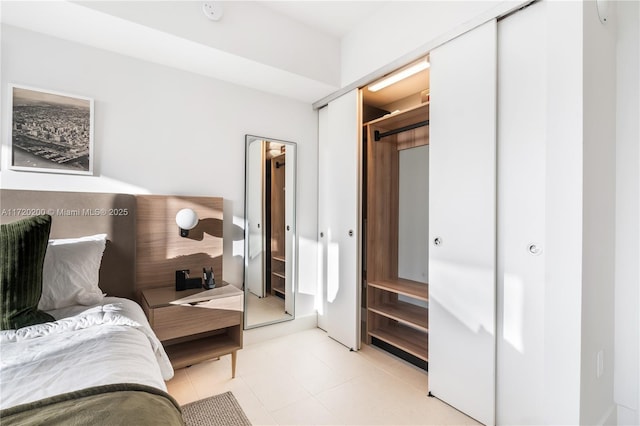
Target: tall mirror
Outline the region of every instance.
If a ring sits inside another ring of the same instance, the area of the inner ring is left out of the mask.
[[[256,136],[246,135],[245,198],[245,233],[244,282],[245,300],[244,323],[246,329],[293,319],[294,315],[294,298],[296,282],[296,223],[295,216],[296,194],[296,143]]]

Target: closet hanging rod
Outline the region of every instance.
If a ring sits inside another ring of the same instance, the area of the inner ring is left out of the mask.
[[[377,130],[374,131],[374,140],[379,141],[383,138],[389,136],[406,131],[429,125],[429,119],[424,121],[420,122],[402,127],[397,129],[381,133]]]

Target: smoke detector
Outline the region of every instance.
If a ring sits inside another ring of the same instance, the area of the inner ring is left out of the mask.
[[[203,3],[203,12],[205,16],[211,20],[216,21],[220,20],[223,15],[223,7],[221,1],[208,1]]]

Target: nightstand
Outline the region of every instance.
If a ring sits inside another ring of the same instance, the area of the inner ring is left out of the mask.
[[[141,303],[153,330],[162,343],[174,369],[181,368],[224,355],[231,354],[232,360],[232,377],[235,377],[237,350],[242,348],[243,292],[234,286],[224,282],[213,289],[204,291],[201,289],[178,291],[173,287],[166,287],[142,290]]]

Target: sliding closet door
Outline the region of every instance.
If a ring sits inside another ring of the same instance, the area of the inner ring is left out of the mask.
[[[359,232],[359,172],[360,156],[359,91],[356,89],[333,101],[320,111],[319,154],[319,240],[322,252],[321,274],[326,295],[326,312],[322,322],[329,336],[351,349],[357,350],[359,346],[359,300],[360,264],[358,252]]]
[[[430,53],[430,211],[429,300],[429,389],[431,394],[485,424],[494,424],[495,388],[496,205],[496,21],[491,21],[437,48]]]
[[[324,106],[318,110],[318,139],[319,143],[318,154],[318,235],[318,273],[317,296],[321,302],[316,304],[316,308],[318,313],[318,327],[323,330],[327,331],[327,287],[326,278],[327,248],[324,237],[324,232],[327,220],[324,206],[327,204],[328,192],[325,175],[329,172],[321,169],[328,161],[325,157],[328,151],[322,148],[323,142],[326,142],[328,138],[328,106]]]
[[[295,307],[294,305],[295,285],[297,285],[296,275],[297,255],[298,251],[296,247],[297,240],[296,236],[297,230],[295,206],[296,190],[297,160],[296,145],[291,144],[286,146],[285,157],[285,257],[287,261],[285,263],[285,311],[293,316]]]
[[[498,215],[500,219],[498,230],[498,323],[497,420],[499,424],[544,424],[548,422],[544,408],[545,396],[544,310],[546,261],[545,233],[546,195],[546,144],[547,136],[546,115],[548,99],[547,94],[547,52],[546,3],[539,2],[498,22],[498,83],[499,87],[498,140]]]
[[[246,256],[247,270],[246,284],[250,292],[260,298],[265,297],[264,257],[265,259],[264,210],[264,170],[265,166],[264,151],[264,142],[257,141],[248,145],[248,150],[246,160],[246,183],[247,199],[256,200],[256,202],[250,203],[247,213],[248,219],[248,225],[249,251]]]

